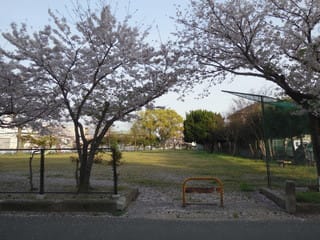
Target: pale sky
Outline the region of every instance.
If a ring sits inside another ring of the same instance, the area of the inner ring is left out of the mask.
[[[195,88],[195,93],[188,95],[183,102],[178,100],[179,95],[171,93],[165,95],[156,100],[155,106],[163,106],[175,110],[183,117],[191,110],[203,109],[223,114],[224,115],[228,113],[234,100],[238,98],[220,91],[225,90],[244,92],[257,92],[263,88],[275,85],[262,79],[237,77],[233,82],[229,81],[213,87],[209,90],[210,95],[201,99],[196,99],[203,87]],[[150,34],[150,39],[160,40],[164,41],[170,37],[170,33],[174,32],[175,28],[175,22],[169,17],[175,17],[176,10],[176,6],[179,5],[183,8],[187,7],[189,0],[110,0],[105,2],[110,3],[114,10],[116,15],[120,16],[128,11],[133,14],[133,21],[141,25],[152,26]],[[58,0],[0,0],[0,31],[2,32],[10,29],[10,23],[13,22],[19,23],[24,22],[36,29],[48,23],[48,8],[59,11],[63,13],[67,13],[66,6],[72,9],[71,4],[74,1]],[[7,44],[0,38],[0,45],[4,48]],[[87,0],[77,0],[80,2],[86,4]],[[91,0],[91,2],[100,2],[100,0]]]

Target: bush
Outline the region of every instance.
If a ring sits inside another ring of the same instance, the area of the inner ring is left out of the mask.
[[[320,192],[297,192],[296,197],[296,198],[298,202],[313,203],[319,203],[320,205]]]
[[[111,165],[114,161],[118,167],[121,163],[120,161],[122,157],[122,154],[119,148],[118,144],[115,143],[111,145],[111,156],[112,158],[110,163]]]
[[[102,164],[103,160],[105,160],[103,154],[104,153],[97,153],[94,158],[93,163],[98,164]]]
[[[255,190],[254,186],[244,182],[245,183],[240,183],[240,190],[244,192],[251,192],[255,191]]]
[[[79,161],[78,157],[72,156],[70,156],[70,159],[72,163],[74,162],[78,162]]]

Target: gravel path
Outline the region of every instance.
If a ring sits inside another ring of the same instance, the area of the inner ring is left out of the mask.
[[[226,192],[224,198],[224,206],[222,209],[219,205],[219,198],[211,199],[210,204],[201,204],[188,205],[184,208],[182,207],[181,194],[178,190],[173,190],[145,187],[140,186],[139,189],[140,194],[136,201],[131,204],[124,216],[128,218],[168,219],[199,220],[212,220],[216,221],[233,220],[245,220],[249,221],[266,220],[285,220],[313,218],[320,219],[320,215],[304,216],[296,216],[288,214],[274,203],[261,194],[257,192],[243,193],[245,192]],[[200,198],[205,198],[205,194],[201,194]]]
[[[225,192],[224,199],[224,208],[220,207],[220,200],[218,194],[211,195],[207,194],[200,194],[192,199],[188,199],[188,201],[201,199],[202,203],[208,201],[204,204],[192,204],[182,207],[181,193],[178,189],[174,188],[144,187],[139,185],[139,195],[137,199],[131,203],[123,215],[119,216],[120,218],[139,219],[177,220],[191,220],[214,221],[267,221],[310,220],[320,221],[320,214],[308,215],[291,215],[287,213],[273,202],[258,192]],[[0,212],[0,215],[20,215],[24,216],[35,215],[67,215],[77,216],[88,215],[113,218],[112,214],[106,213],[88,212],[84,213],[80,212],[51,213],[43,212]]]
[[[129,207],[122,217],[125,218],[165,219],[174,220],[178,219],[189,220],[205,220],[216,221],[239,220],[255,221],[264,220],[295,220],[313,219],[320,220],[320,214],[314,215],[291,215],[287,213],[270,200],[263,195],[257,192],[225,191],[224,198],[224,208],[219,207],[219,194],[190,194],[187,196],[196,196],[191,200],[194,202],[204,201],[211,204],[201,204],[187,205],[184,209],[182,206],[182,195],[179,183],[187,176],[180,176],[177,174],[159,173],[157,174],[145,172],[146,178],[158,182],[162,180],[166,182],[173,182],[172,186],[164,183],[165,187],[158,186],[154,187],[147,187],[142,184],[134,186],[132,183],[127,182],[122,184],[132,188],[137,187],[140,193],[137,199],[129,205]],[[56,180],[54,187],[62,185],[65,183],[73,184],[73,179],[57,179],[55,178],[50,181]],[[19,176],[11,176],[1,175],[0,180],[4,179],[8,182],[9,179],[17,180]],[[22,188],[21,181],[11,181],[10,187],[12,188],[15,183],[16,189]],[[97,181],[93,182],[98,186],[105,183],[105,180],[101,181]],[[23,183],[26,185],[23,189],[28,189],[28,183],[24,179]],[[109,215],[104,213],[98,215]],[[113,184],[110,181],[110,186]],[[72,213],[76,215],[79,213]]]

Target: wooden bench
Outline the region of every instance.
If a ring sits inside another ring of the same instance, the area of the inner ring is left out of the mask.
[[[186,199],[186,193],[207,193],[207,194],[216,192],[220,194],[220,206],[223,207],[223,197],[224,193],[223,184],[220,179],[213,177],[193,177],[185,179],[182,185],[182,205],[184,208],[187,204]],[[187,183],[191,181],[213,181],[218,184],[216,185],[218,186],[204,187],[189,187],[188,188]],[[192,203],[187,203],[190,204]]]
[[[291,165],[292,163],[292,161],[288,160],[279,160],[277,161],[279,165],[279,166],[283,168],[287,165]]]

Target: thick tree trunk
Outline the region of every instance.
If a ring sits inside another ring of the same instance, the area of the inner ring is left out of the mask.
[[[91,171],[93,163],[94,157],[94,153],[92,153],[92,149],[89,153],[88,150],[88,148],[84,146],[83,148],[82,146],[81,156],[79,156],[80,162],[80,169],[79,173],[80,173],[79,179],[78,192],[89,192],[90,188],[90,181]]]
[[[311,114],[309,114],[310,121],[311,127],[311,135],[312,139],[313,151],[314,157],[316,164],[318,179],[318,191],[320,191],[320,118],[315,116]]]
[[[90,186],[90,180],[91,168],[89,168],[87,164],[81,164],[80,169],[79,183],[78,190],[79,194],[81,192],[89,192]]]

